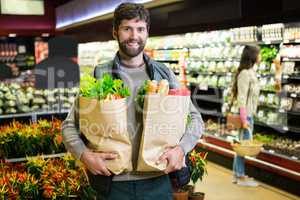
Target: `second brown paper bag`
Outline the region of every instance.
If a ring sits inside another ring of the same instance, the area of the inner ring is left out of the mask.
[[[168,95],[168,96],[157,94],[151,95],[146,95],[144,105],[144,116],[143,120],[144,124],[140,147],[138,160],[137,171],[163,171],[166,167],[167,163],[157,163],[158,159],[164,152],[168,147],[173,147],[179,144],[179,142],[183,135],[185,131],[188,113],[189,113],[189,108],[190,96],[176,96]]]

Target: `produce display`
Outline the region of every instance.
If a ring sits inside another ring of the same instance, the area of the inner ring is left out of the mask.
[[[300,27],[286,27],[284,30],[283,36],[284,40],[296,40],[300,39]]]
[[[69,109],[73,103],[78,90],[77,88],[64,89],[42,90],[37,90],[31,87],[24,88],[19,85],[14,83],[8,84],[0,83],[0,114],[7,114],[26,113],[30,112],[51,111],[55,111],[61,109]]]
[[[291,98],[281,98],[280,101],[280,109],[283,109],[285,111],[290,111],[292,109],[293,103],[293,99]]]
[[[298,69],[295,69],[295,62],[283,62],[282,65],[282,73],[287,75],[296,74],[300,72],[298,67]]]
[[[283,155],[294,158],[300,160],[300,141],[288,139],[286,137],[268,133],[254,133],[253,139],[262,143],[263,143],[263,148],[268,151],[279,154],[279,155]],[[229,131],[221,124],[211,119],[208,119],[205,123],[205,134],[212,135],[216,135],[217,133],[218,137],[221,137],[225,139],[225,140],[232,141],[232,138],[229,140],[228,136],[238,137],[238,133],[237,132],[233,133]]]
[[[300,94],[300,85],[296,84],[287,84],[283,86],[283,91],[286,92],[291,93]]]
[[[25,163],[0,163],[0,198],[3,199],[68,199],[72,198],[79,199],[92,199],[95,193],[89,185],[83,171],[84,170],[82,166],[77,165],[75,159],[69,155],[67,155],[62,158],[58,158],[46,160],[40,157],[32,158]]]
[[[273,135],[269,135],[271,136],[265,135],[257,134],[253,137],[258,140],[264,143],[264,146],[263,144],[264,149],[272,152],[272,151],[278,154],[284,155],[289,157],[293,157],[299,160],[300,160],[300,141],[297,141],[282,137],[280,137]]]
[[[276,24],[274,24],[264,25],[262,27],[262,40],[265,41],[275,41],[284,39],[282,33],[284,29],[284,24],[280,23]]]
[[[275,108],[279,108],[280,103],[280,99],[276,94],[272,93],[261,93],[259,97],[259,104],[262,105],[271,107]]]
[[[247,27],[237,28],[231,29],[232,34],[232,38],[231,41],[234,42],[253,42],[258,41],[257,33],[258,31],[258,27],[254,26],[249,26],[251,27]]]
[[[300,58],[300,45],[283,45],[281,48],[280,53],[282,57],[287,58]]]
[[[229,44],[225,45],[219,46],[205,46],[201,48],[196,48],[190,49],[189,56],[189,57],[191,60],[195,59],[195,60],[199,59],[203,60],[222,59],[229,59],[227,60],[234,59],[240,59],[241,54],[243,50],[243,46],[241,45],[237,45],[233,46]]]
[[[177,60],[185,58],[188,56],[188,51],[187,49],[183,49],[181,50],[153,50],[152,53],[152,57],[156,60],[168,60],[172,61],[173,60]]]
[[[90,66],[93,67],[99,64],[104,63],[112,59],[117,51],[118,47],[118,45],[117,41],[113,40],[112,41],[104,42],[95,42],[84,44],[79,44],[78,47],[78,63],[80,67]]]
[[[186,62],[188,63],[187,68],[188,71],[197,72],[202,72],[209,73],[207,72],[214,73],[229,73],[236,72],[237,69],[239,65],[239,62],[237,61],[202,61],[192,60],[190,59]]]
[[[29,156],[34,156],[40,154],[48,154],[65,152],[64,146],[62,142],[61,127],[61,120],[46,121],[48,120],[41,120],[36,123],[28,124],[24,124],[14,121],[11,124],[2,126],[0,128],[0,158],[19,158]]]
[[[258,109],[257,112],[257,116],[256,114],[255,119],[259,121],[269,125],[273,125],[277,126],[279,125],[283,126],[287,126],[287,121],[286,114],[266,109]]]

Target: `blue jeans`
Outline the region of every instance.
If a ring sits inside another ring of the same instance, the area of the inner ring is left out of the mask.
[[[104,196],[98,193],[97,200],[173,200],[173,195],[171,183],[168,175],[163,175],[161,176],[144,180],[130,181],[113,181],[110,194],[108,196]]]
[[[244,157],[238,156],[240,155],[235,155],[233,163],[233,168],[234,176],[237,177],[245,176],[245,161]],[[247,118],[249,125],[249,129],[251,130],[245,129],[240,129],[239,132],[239,140],[243,140],[252,139],[253,135],[253,124],[254,124],[252,116]]]

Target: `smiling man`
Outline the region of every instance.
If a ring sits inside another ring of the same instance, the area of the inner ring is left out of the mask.
[[[109,153],[100,153],[92,152],[83,141],[78,128],[78,115],[75,111],[76,102],[63,125],[63,137],[67,149],[83,162],[88,169],[89,180],[92,186],[98,193],[97,198],[101,199],[118,200],[141,199],[148,200],[146,199],[172,200],[172,190],[169,178],[168,173],[178,170],[182,168],[184,156],[195,146],[203,131],[203,123],[201,116],[192,103],[190,103],[190,112],[191,120],[179,144],[164,153],[158,159],[167,161],[168,165],[164,172],[137,172],[136,170],[140,143],[142,131],[142,121],[143,123],[142,110],[134,101],[138,88],[143,84],[144,80],[157,80],[168,79],[171,89],[180,87],[180,86],[173,72],[168,69],[164,64],[155,61],[151,59],[143,52],[149,32],[150,24],[149,12],[141,4],[129,3],[122,3],[116,9],[114,13],[113,30],[113,37],[118,41],[119,49],[114,59],[110,62],[96,67],[94,72],[94,76],[99,79],[105,73],[110,73],[113,77],[122,79],[130,89],[132,94],[128,100],[128,105],[127,109],[128,117],[128,131],[131,138],[133,171],[113,176],[106,166],[105,161],[111,159],[115,159],[116,155]]]

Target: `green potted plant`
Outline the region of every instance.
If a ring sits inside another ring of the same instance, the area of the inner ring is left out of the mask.
[[[185,189],[189,191],[189,199],[192,200],[203,200],[205,195],[204,193],[200,192],[194,192],[195,186],[198,180],[202,181],[203,176],[208,173],[207,172],[206,166],[207,164],[206,160],[207,152],[199,151],[195,149],[194,150],[190,152],[188,158],[189,158],[188,163],[189,161],[189,166],[191,175],[191,179],[193,184],[192,186],[190,185],[185,186]]]

